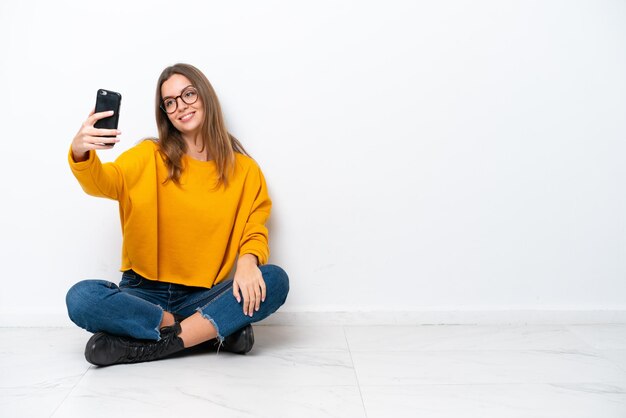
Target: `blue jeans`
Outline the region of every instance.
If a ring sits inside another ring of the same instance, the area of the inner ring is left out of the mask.
[[[216,284],[210,289],[149,280],[130,270],[123,273],[119,286],[105,280],[85,280],[77,283],[68,290],[66,302],[70,319],[80,327],[94,333],[102,331],[116,335],[133,337],[137,339],[160,340],[160,326],[164,310],[176,315],[187,317],[198,311],[215,326],[220,342],[225,337],[251,323],[259,321],[273,313],[285,302],[289,289],[289,280],[287,274],[280,267],[273,265],[264,265],[259,267],[266,285],[266,298],[252,317],[243,314],[243,297],[239,304],[233,294],[233,279]]]

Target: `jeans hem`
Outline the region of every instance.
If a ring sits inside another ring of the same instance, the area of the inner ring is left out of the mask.
[[[224,337],[220,334],[218,325],[217,324],[213,318],[209,315],[203,312],[201,308],[197,308],[196,311],[200,313],[202,317],[210,321],[215,328],[216,330],[217,335],[216,337],[221,345],[224,339]]]
[[[161,311],[161,315],[157,324],[155,328],[155,330],[157,337],[157,341],[160,341],[161,339],[161,331],[160,324],[162,323],[164,315],[164,310],[161,306],[157,305],[155,305],[159,307]]]

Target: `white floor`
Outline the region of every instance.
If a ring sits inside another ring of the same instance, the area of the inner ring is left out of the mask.
[[[0,416],[8,418],[65,417],[327,417],[479,417],[626,418],[626,325],[576,325],[570,326],[463,326],[319,327],[255,326],[256,346],[247,356],[224,353],[201,353],[157,362],[99,368],[90,366],[83,358],[83,349],[89,334],[76,328],[0,328]]]

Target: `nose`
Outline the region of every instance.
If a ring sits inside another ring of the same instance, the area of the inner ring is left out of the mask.
[[[181,96],[179,96],[175,98],[177,105],[177,110],[182,111],[180,110],[185,110],[189,105],[183,101]],[[180,99],[180,104],[179,102]]]

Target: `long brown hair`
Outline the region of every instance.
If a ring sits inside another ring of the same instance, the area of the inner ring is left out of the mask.
[[[222,185],[226,186],[235,164],[235,153],[248,154],[238,140],[227,131],[222,112],[216,93],[206,76],[197,68],[189,64],[179,63],[164,69],[159,77],[156,90],[155,112],[159,138],[160,150],[168,169],[168,177],[166,181],[171,180],[178,184],[183,168],[182,157],[187,153],[187,145],[181,134],[172,124],[167,115],[160,107],[162,101],[161,90],[163,83],[176,73],[185,76],[197,90],[204,107],[204,118],[201,128],[203,143],[202,151],[207,150],[209,155],[215,162],[218,173],[216,187]]]

